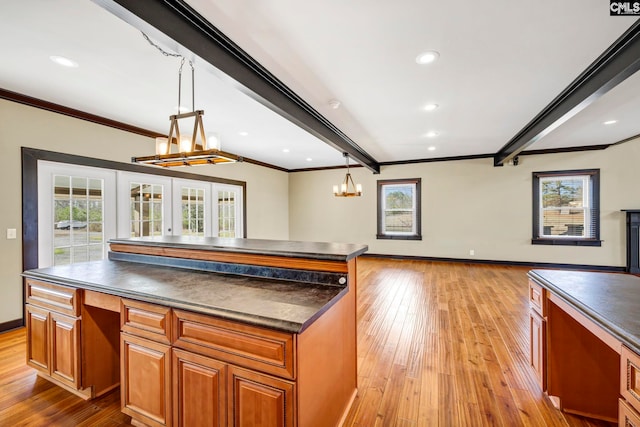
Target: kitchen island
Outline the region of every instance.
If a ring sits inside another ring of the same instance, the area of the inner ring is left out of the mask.
[[[139,425],[247,425],[328,426],[341,424],[356,394],[356,258],[368,248],[362,245],[217,238],[162,237],[112,240],[108,260],[31,270],[24,273],[27,299],[28,361],[44,377],[89,400],[120,385],[122,409]]]
[[[621,426],[640,425],[640,302],[640,277],[624,274],[550,270],[533,270],[529,272],[530,338],[530,362],[540,385],[558,408],[568,412],[614,422],[619,422]]]

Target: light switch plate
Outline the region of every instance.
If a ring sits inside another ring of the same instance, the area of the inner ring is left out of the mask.
[[[6,232],[6,238],[9,239],[16,239],[17,237],[17,230],[14,228],[8,228]]]

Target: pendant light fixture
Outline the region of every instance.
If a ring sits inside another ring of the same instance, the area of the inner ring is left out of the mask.
[[[343,153],[346,162],[347,172],[345,178],[342,184],[333,186],[333,190],[334,196],[339,197],[354,197],[362,195],[362,188],[361,184],[355,184],[350,173],[349,164],[349,156],[347,152]]]
[[[208,164],[235,163],[243,159],[233,154],[221,151],[217,145],[218,141],[212,138],[212,143],[208,144],[204,129],[202,118],[204,110],[195,110],[195,75],[193,63],[189,61],[191,69],[192,95],[192,112],[180,113],[181,100],[182,74],[185,58],[180,55],[169,54],[153,43],[143,34],[146,39],[166,56],[181,56],[181,62],[178,75],[178,114],[169,116],[170,122],[168,138],[156,138],[156,154],[151,156],[133,157],[131,162],[163,167],[187,166]],[[190,138],[181,134],[179,124],[181,119],[188,119],[193,120],[193,131]]]

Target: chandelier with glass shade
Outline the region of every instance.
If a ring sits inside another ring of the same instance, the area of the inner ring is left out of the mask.
[[[170,116],[170,127],[168,137],[157,137],[155,155],[136,157],[132,157],[132,162],[162,167],[190,166],[197,165],[229,163],[234,163],[242,160],[242,158],[233,154],[224,152],[220,150],[218,138],[207,138],[204,129],[202,117],[205,111],[195,109],[195,75],[193,63],[188,61],[191,68],[192,112],[180,113],[182,78],[182,74],[185,58],[180,55],[167,53],[144,36],[149,42],[167,56],[177,56],[181,57],[178,80],[178,113]],[[190,136],[181,133],[179,124],[181,120],[183,124],[187,122],[193,126],[193,130]]]
[[[349,164],[349,156],[346,152],[342,154],[345,157],[347,172],[343,182],[337,185],[333,185],[333,190],[334,196],[339,197],[357,197],[362,195],[362,188],[361,184],[355,184],[350,173]]]

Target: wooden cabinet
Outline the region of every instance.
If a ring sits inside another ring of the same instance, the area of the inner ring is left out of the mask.
[[[50,344],[51,350],[50,371],[50,375],[59,381],[67,384],[76,389],[80,389],[80,375],[81,371],[80,362],[80,319],[53,312],[50,312],[50,319],[51,337]]]
[[[29,304],[26,307],[27,346],[27,363],[31,366],[49,375],[49,362],[50,358],[49,349],[50,349],[49,340],[50,334],[49,329],[50,319],[48,310]]]
[[[636,410],[623,399],[619,399],[619,421],[618,423],[619,427],[640,427],[640,416]]]
[[[55,284],[33,280],[27,280],[26,285],[27,304],[26,308],[27,338],[27,363],[49,379],[86,399],[91,397],[91,389],[83,389],[81,382],[81,357],[80,334],[81,330],[80,309],[80,291]]]
[[[172,353],[173,369],[173,397],[174,425],[182,427],[217,426],[227,426],[227,389],[228,366],[224,363],[211,358],[176,349]]]
[[[529,314],[530,328],[530,354],[529,356],[530,364],[536,376],[538,383],[543,391],[546,390],[546,335],[546,322],[538,313],[531,309]]]
[[[171,351],[170,340],[171,332],[169,320],[171,310],[166,307],[123,299],[121,313],[121,399],[122,411],[138,421],[151,426],[164,426],[171,425],[172,416],[171,381]]]
[[[196,303],[171,300],[176,307],[192,308],[200,313],[161,305],[166,300],[154,295],[140,297],[160,304],[152,304],[90,289],[77,289],[39,281],[40,276],[27,279],[28,363],[42,372],[52,381],[88,398],[113,390],[119,382],[122,412],[130,416],[135,425],[162,426],[196,426],[315,427],[342,425],[357,392],[356,279],[355,258],[345,262],[277,258],[284,265],[349,277],[348,286],[333,294],[335,298],[321,308],[308,305],[316,313],[295,329],[285,315],[280,321],[278,312],[260,317],[244,314],[240,302],[234,312],[214,309],[200,310]],[[247,254],[246,261],[260,259],[256,265],[271,265],[274,260]]]
[[[294,378],[294,335],[178,310],[174,310],[174,323],[175,338],[173,354],[174,396],[174,420],[176,426],[220,426],[224,425],[265,427],[272,426],[295,426],[295,383],[289,380]]]
[[[294,384],[290,382],[233,366],[229,370],[229,414],[232,426],[277,427],[291,427],[295,425]]]
[[[121,337],[121,401],[122,411],[136,420],[150,426],[162,426],[171,425],[171,379],[170,346],[127,334],[122,332]]]
[[[619,426],[627,426],[640,427],[640,356],[623,345],[621,348],[620,359],[620,393],[622,396],[619,403]]]
[[[530,349],[529,359],[530,364],[537,378],[538,383],[544,392],[547,388],[546,378],[547,374],[547,364],[546,321],[547,311],[546,290],[536,283],[530,280],[529,283],[529,303]]]

